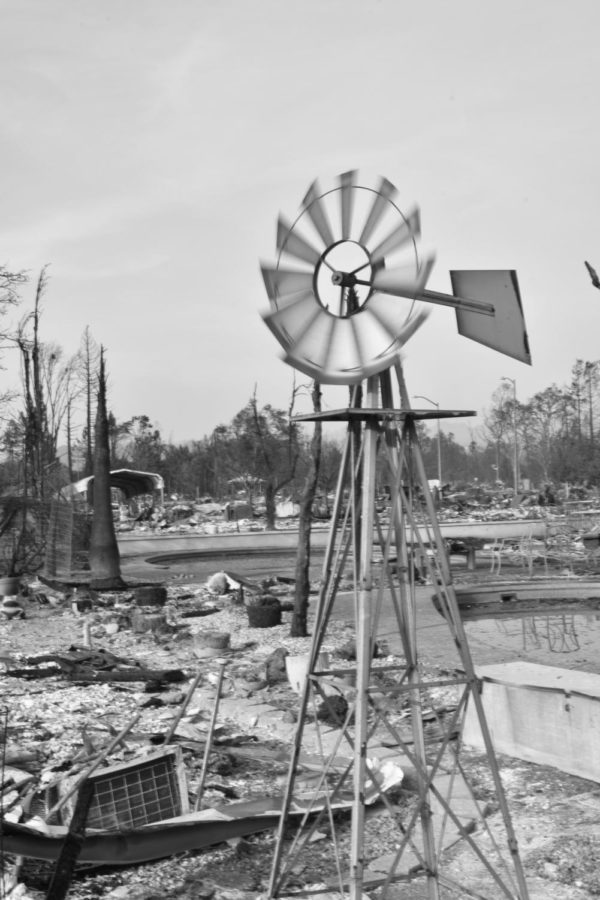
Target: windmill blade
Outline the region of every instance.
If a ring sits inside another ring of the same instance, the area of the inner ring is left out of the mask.
[[[321,309],[320,315],[312,320],[311,325],[294,345],[293,349],[288,349],[288,356],[304,360],[314,366],[315,370],[325,371],[330,357],[336,323],[338,318]]]
[[[380,319],[369,307],[365,312],[365,316],[361,321],[360,326],[364,331],[365,338],[370,338],[365,348],[373,362],[368,364],[365,368],[369,375],[388,367],[394,362],[402,347],[422,325],[427,318],[429,313],[427,309],[419,310],[408,319],[405,310],[401,310],[403,317],[402,323],[393,328],[388,327],[392,324],[390,320],[386,326]],[[368,312],[372,321],[367,320]]]
[[[386,316],[371,312],[368,306],[355,315],[347,317],[335,317],[321,307],[316,314],[313,310],[310,320],[304,319],[304,328],[300,335],[300,321],[305,314],[301,305],[293,310],[294,323],[288,316],[276,313],[263,317],[286,351],[284,358],[287,363],[325,384],[349,384],[357,382],[392,365],[405,341],[414,333],[427,316],[422,312],[408,320],[405,305],[379,297],[380,304],[389,308]]]
[[[361,371],[357,372],[346,370],[326,370],[320,365],[315,365],[310,358],[303,358],[293,357],[288,354],[283,354],[282,358],[285,363],[308,376],[321,384],[338,385],[350,385],[360,383],[364,377]]]
[[[312,290],[313,284],[313,271],[283,269],[261,263],[261,271],[269,299],[274,303],[283,300],[289,295]]]
[[[410,310],[410,305],[395,299],[391,299],[379,294],[375,294],[369,299],[368,306],[368,310],[371,316],[377,319],[381,326],[389,334],[396,336],[400,334],[406,323]]]
[[[295,305],[304,300],[315,300],[315,296],[312,289],[308,289],[308,290],[292,293],[279,297],[277,301],[271,303],[271,309],[269,312],[275,313],[273,312],[281,311]]]
[[[393,334],[374,320],[367,325],[367,310],[346,319],[338,319],[331,350],[327,365],[317,378],[324,383],[337,384],[355,384],[393,365],[403,344],[413,334],[426,318],[426,313],[421,313],[407,322],[405,313],[403,325]],[[363,337],[363,326],[366,332]]]
[[[356,356],[357,363],[351,367],[355,369],[361,368],[361,372],[372,358],[366,353],[366,348],[361,341],[360,328],[364,316],[353,315],[344,320],[350,324],[353,345],[352,349]]]
[[[318,182],[315,180],[309,188],[302,202],[302,205],[313,224],[326,248],[330,246],[334,243],[334,238],[325,208],[322,202]]]
[[[414,267],[410,265],[388,269],[380,269],[374,273],[372,280],[372,286],[374,290],[386,294],[399,297],[414,298],[424,290],[435,261],[435,256],[430,256],[422,261],[420,268],[416,277]]]
[[[408,242],[413,240],[420,235],[420,214],[418,208],[414,208],[399,226],[392,231],[387,237],[383,239],[377,247],[373,250],[371,255],[373,260],[377,260],[381,257],[385,257],[398,250]]]
[[[406,322],[398,336],[399,347],[401,346],[409,340],[424,323],[427,319],[429,315],[429,309],[418,309],[412,317]]]
[[[334,326],[330,336],[328,356],[322,367],[321,377],[324,383],[343,383],[342,379],[347,378],[350,372],[359,381],[366,361],[361,354],[361,347],[356,332],[356,315],[346,318],[334,317]]]
[[[376,228],[384,214],[389,203],[396,194],[397,190],[393,184],[384,177],[381,177],[379,186],[361,234],[358,240],[360,244],[365,245]]]
[[[350,238],[352,217],[354,201],[354,193],[353,189],[355,181],[356,170],[351,170],[339,176],[339,180],[341,188],[340,192],[341,222],[342,240],[347,240]]]
[[[358,383],[371,376],[380,372],[394,364],[404,339],[391,342],[376,358],[365,361],[361,356],[360,349],[352,342],[354,329],[351,319],[341,319],[333,317],[334,325],[329,336],[329,351],[325,359],[309,351],[299,354],[297,346],[283,356],[284,361],[322,384],[341,385],[350,385]]]
[[[263,319],[280,343],[286,350],[297,343],[311,326],[314,319],[323,313],[323,309],[311,292],[299,296],[296,300],[277,310],[263,314]]]
[[[343,318],[332,315],[321,307],[319,315],[313,318],[309,326],[298,340],[292,343],[282,341],[276,330],[274,332],[286,350],[284,358],[287,363],[324,384],[346,384],[362,380],[365,366],[367,362],[362,355],[356,328],[355,317]],[[264,319],[271,328],[273,322],[273,316]]]
[[[356,323],[355,329],[356,339],[359,345],[360,355],[364,366],[398,349],[397,344],[397,335],[403,326],[407,316],[406,309],[400,310],[403,317],[402,321],[397,323],[397,327],[391,328],[378,317],[371,312],[370,306],[366,306],[356,318],[361,320]]]
[[[387,366],[390,364],[390,356],[393,357],[399,352],[401,348],[416,332],[423,324],[426,320],[429,314],[429,310],[425,309],[420,309],[413,315],[408,320],[404,311],[403,323],[395,328],[395,346],[392,353],[386,353]],[[387,324],[391,329],[393,322],[390,309],[387,311],[387,315],[381,316],[381,310],[377,310],[370,306],[371,312],[378,318]]]
[[[284,252],[290,255],[316,266],[320,259],[320,253],[306,240],[293,231],[291,225],[280,215],[278,219],[276,244],[277,248],[280,253]]]
[[[319,366],[315,366],[310,359],[303,359],[293,358],[286,354],[282,356],[284,362],[322,384],[349,386],[358,384],[367,378],[380,372],[394,364],[399,351],[395,351],[387,357],[383,357],[365,366],[351,367],[336,369],[330,368],[326,370]]]

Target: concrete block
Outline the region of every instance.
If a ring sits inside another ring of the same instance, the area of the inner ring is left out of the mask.
[[[495,751],[539,764],[553,766],[571,774],[600,782],[600,675],[524,662],[476,667],[476,674],[482,681],[482,699],[486,719]],[[465,719],[464,743],[481,751],[484,747],[480,726],[472,698],[470,698]]]

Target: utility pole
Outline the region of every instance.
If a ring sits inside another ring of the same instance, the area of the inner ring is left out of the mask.
[[[513,427],[513,437],[514,441],[513,448],[513,465],[514,487],[514,493],[515,501],[518,494],[520,478],[519,469],[519,451],[518,442],[517,419],[517,395],[516,380],[505,376],[501,376],[503,381],[511,382],[513,387],[513,407],[512,411]]]
[[[442,489],[442,472],[441,449],[441,443],[440,420],[438,416],[437,421],[437,464],[440,496]],[[414,395],[414,399],[422,399],[436,407],[439,414],[440,406],[438,402],[434,401],[429,398],[422,395]]]
[[[587,381],[588,393],[589,415],[589,425],[590,451],[593,458],[594,451],[594,440],[593,417],[593,398],[592,394],[593,380],[596,373],[596,363],[590,362],[585,362],[585,376]]]

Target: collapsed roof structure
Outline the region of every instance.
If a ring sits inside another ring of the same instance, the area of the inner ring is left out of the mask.
[[[145,494],[152,494],[156,492],[160,493],[160,502],[162,506],[164,491],[164,479],[158,474],[126,469],[119,469],[110,471],[110,487],[120,489],[128,501],[133,497]],[[94,476],[88,476],[68,486],[63,490],[72,498],[77,495],[85,494],[91,503]]]

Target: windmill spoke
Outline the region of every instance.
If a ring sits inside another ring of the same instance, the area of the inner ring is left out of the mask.
[[[350,274],[354,275],[358,272],[367,267],[370,265],[370,261],[368,259],[367,261],[356,268],[349,273]]]

